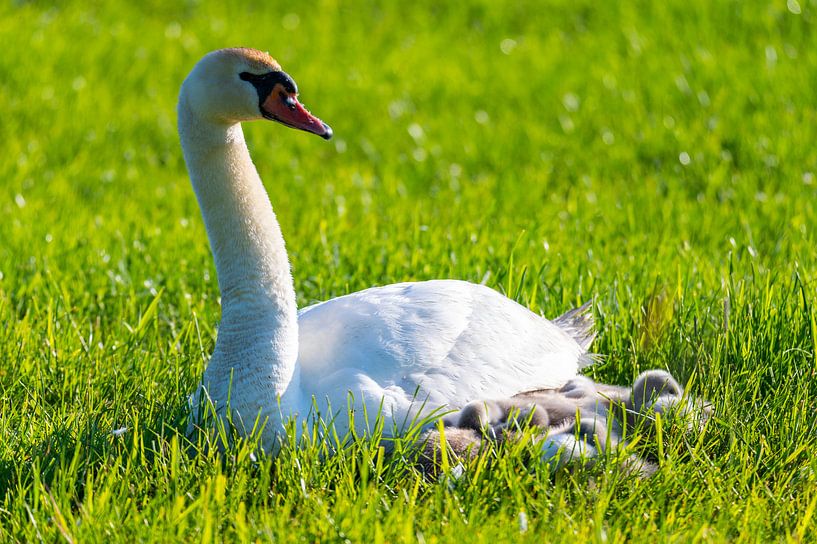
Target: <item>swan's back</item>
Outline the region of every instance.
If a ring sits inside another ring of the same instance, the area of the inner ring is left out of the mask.
[[[578,322],[592,329],[592,319],[577,320],[574,315],[565,320],[562,328],[487,287],[458,280],[435,280],[425,282],[403,283],[369,289],[304,308],[299,315],[299,360],[301,382],[321,398],[338,399],[348,391],[375,399],[385,397],[384,408],[399,411],[412,403],[416,393],[431,406],[461,407],[471,400],[489,395],[512,395],[524,390],[559,387],[576,375],[579,368],[589,360],[585,346],[572,337]],[[592,338],[592,332],[580,330],[578,339]]]

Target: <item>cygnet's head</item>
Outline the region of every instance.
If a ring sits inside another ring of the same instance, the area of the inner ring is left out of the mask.
[[[637,377],[632,390],[632,401],[636,411],[645,412],[652,408],[658,411],[681,400],[684,393],[683,389],[670,373],[662,370],[650,370],[644,372]]]
[[[316,134],[327,140],[333,136],[332,129],[305,109],[298,100],[298,88],[294,81],[269,54],[257,50],[245,48],[232,48],[213,51],[202,58],[189,74],[182,87],[181,94],[195,114],[209,121],[228,124],[259,119],[273,120],[287,126]]]

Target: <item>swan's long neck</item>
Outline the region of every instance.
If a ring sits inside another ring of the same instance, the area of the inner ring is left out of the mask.
[[[240,124],[223,124],[203,119],[191,110],[183,90],[179,100],[178,126],[185,159],[193,187],[199,203],[215,262],[221,294],[222,318],[215,350],[207,370],[210,380],[230,379],[234,390],[261,387],[275,389],[266,393],[282,394],[293,379],[298,348],[297,311],[295,294],[283,236],[264,187],[250,157]]]

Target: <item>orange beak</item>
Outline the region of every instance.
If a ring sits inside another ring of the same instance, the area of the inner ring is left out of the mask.
[[[287,126],[315,134],[327,140],[331,139],[333,135],[332,128],[312,114],[298,101],[296,93],[286,92],[280,85],[276,85],[261,105],[261,109],[265,118],[279,122]]]

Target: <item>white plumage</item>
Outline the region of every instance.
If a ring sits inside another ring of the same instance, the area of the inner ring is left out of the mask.
[[[332,130],[298,104],[294,85],[270,56],[251,49],[230,49],[213,52],[199,62],[183,84],[179,99],[179,132],[190,177],[200,205],[217,268],[222,300],[222,320],[215,349],[193,402],[211,401],[217,413],[224,417],[229,403],[232,423],[241,434],[249,432],[258,420],[264,424],[263,447],[272,451],[288,417],[305,417],[317,407],[325,421],[337,415],[333,425],[342,436],[348,428],[348,405],[355,410],[355,427],[362,432],[372,421],[365,422],[363,405],[371,419],[382,407],[388,433],[419,415],[461,407],[472,399],[509,396],[530,389],[562,386],[589,360],[587,349],[592,337],[592,318],[583,307],[551,322],[485,286],[454,280],[440,280],[376,287],[296,310],[294,289],[281,231],[244,141],[240,121],[267,118],[329,138]]]

